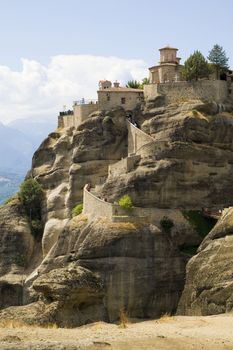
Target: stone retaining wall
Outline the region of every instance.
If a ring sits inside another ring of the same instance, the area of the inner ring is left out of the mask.
[[[167,141],[157,141],[155,140],[151,142],[144,145],[136,151],[136,154],[141,156],[143,158],[147,157],[151,157],[155,156],[157,152],[160,152],[164,150],[169,148],[169,142]]]
[[[83,213],[89,216],[91,219],[99,217],[104,217],[111,221],[119,222],[122,221],[130,221],[145,220],[159,225],[161,219],[165,216],[169,217],[171,220],[183,222],[184,220],[182,213],[179,209],[168,209],[150,208],[134,207],[130,210],[127,210],[121,207],[117,204],[110,203],[103,200],[97,197],[92,193],[87,190],[87,184],[84,189],[83,200]]]
[[[189,100],[198,99],[205,100],[209,102],[215,101],[217,103],[224,103],[229,97],[229,93],[228,86],[226,81],[216,80],[199,80],[201,81],[189,82],[178,82],[158,84],[149,84],[144,86],[144,92],[145,100],[151,100],[155,99],[158,95],[166,95],[166,103],[177,103],[184,102]]]
[[[134,155],[123,159],[116,163],[109,166],[108,176],[115,176],[119,175],[124,174],[133,170],[135,166],[136,162],[137,162],[141,159],[140,155]]]
[[[90,104],[86,104],[74,105],[73,110],[73,114],[70,114],[58,117],[58,127],[63,128],[77,127],[83,122],[89,118],[90,114],[98,110],[99,107],[97,103],[88,103]]]
[[[111,219],[113,215],[113,205],[97,197],[89,191],[87,189],[87,184],[84,188],[83,195],[83,213],[91,216],[91,218],[98,217],[105,217],[111,220]]]
[[[139,149],[146,144],[151,142],[154,141],[153,137],[147,134],[135,126],[130,122],[127,119],[128,137],[128,153],[129,155],[137,152],[138,148]]]

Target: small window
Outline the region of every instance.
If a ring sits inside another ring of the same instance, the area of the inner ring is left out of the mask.
[[[107,101],[110,101],[110,94],[108,92],[106,96],[107,96]]]
[[[121,99],[121,104],[125,104],[126,100],[125,96],[124,98],[123,96]]]

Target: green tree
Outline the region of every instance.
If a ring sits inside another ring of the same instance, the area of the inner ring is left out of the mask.
[[[142,86],[150,84],[149,78],[146,77],[142,79],[142,85],[141,83]]]
[[[214,69],[216,75],[216,79],[219,79],[221,74],[227,71],[229,68],[228,62],[229,58],[227,58],[226,54],[222,47],[220,45],[216,44],[215,44],[210,52],[209,51],[208,59],[211,63]]]
[[[41,218],[41,204],[43,196],[43,191],[40,184],[34,179],[32,178],[27,180],[26,180],[21,184],[19,193],[19,197],[25,209],[26,213],[31,221],[36,219],[40,220]]]
[[[135,80],[131,80],[127,82],[126,87],[130,88],[139,89],[141,88],[141,84],[140,81]]]
[[[146,77],[144,78],[143,78],[141,82],[136,80],[131,80],[127,82],[126,87],[131,88],[139,89],[143,89],[144,85],[148,85],[150,82],[148,78]]]
[[[31,228],[31,232],[38,240],[42,237],[44,226],[42,220],[42,215],[41,211],[43,196],[43,191],[41,186],[35,179],[31,178],[26,180],[21,184],[20,189],[18,196],[25,210]]]
[[[211,73],[211,69],[209,64],[205,58],[201,53],[201,52],[197,50],[185,61],[184,66],[182,70],[182,74],[185,79],[189,81],[193,80],[197,80],[201,78],[209,77],[210,73]]]

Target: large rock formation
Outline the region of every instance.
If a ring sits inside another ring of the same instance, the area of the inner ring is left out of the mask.
[[[155,141],[141,148],[138,152],[142,156],[141,160],[134,170],[128,173],[109,178],[104,184],[103,195],[110,201],[116,200],[126,193],[131,196],[135,205],[149,207],[199,209],[203,207],[222,208],[232,205],[232,191],[231,180],[233,173],[233,123],[232,114],[226,112],[221,114],[211,115],[204,114],[195,110],[205,104],[184,104],[186,110],[182,112],[182,106],[171,106],[166,109],[159,107],[150,111],[148,120],[148,112],[144,114],[145,120],[143,122],[143,115],[139,115],[142,129],[153,136]]]
[[[111,223],[100,219],[89,223],[86,217],[78,216],[69,222],[51,251],[38,270],[38,277],[33,283],[33,288],[48,307],[53,309],[53,321],[61,325],[79,325],[97,320],[115,321],[119,318],[120,310],[126,310],[129,316],[138,318],[155,317],[165,313],[173,313],[176,309],[179,298],[183,288],[185,266],[187,257],[179,251],[175,241],[170,235],[152,224],[144,225],[129,223]],[[25,318],[25,307],[22,307],[23,320],[29,322],[39,322],[29,315]],[[13,314],[12,309],[3,311],[0,316],[11,318]],[[40,322],[47,322],[47,311],[44,311],[44,319],[42,311]],[[33,309],[36,304],[32,304]]]
[[[48,136],[34,155],[32,165],[32,169],[28,176],[33,176],[41,183],[46,194],[46,199],[43,210],[45,222],[51,218],[62,219],[69,217],[70,211],[77,203],[82,202],[83,188],[86,183],[101,184],[106,179],[108,171],[108,165],[127,155],[127,131],[125,119],[125,112],[121,109],[117,109],[113,112],[109,112],[107,116],[101,113],[96,112],[85,122],[81,124],[78,128],[60,129]]]
[[[33,269],[33,264],[32,257],[35,252],[35,241],[33,237],[23,209],[18,199],[15,199],[5,206],[0,207],[0,308],[12,305],[19,305],[23,303],[23,275],[25,272]]]
[[[179,304],[178,313],[189,315],[205,315],[218,314],[233,311],[233,222],[233,208],[225,209],[221,218],[216,225],[202,243],[197,254],[190,260],[187,266],[187,270],[185,287]]]
[[[195,228],[179,213],[170,231],[161,226],[159,220],[131,219],[128,223],[126,217],[119,218],[118,222],[112,222],[100,216],[97,220],[83,214],[71,220],[71,210],[78,203],[82,202],[83,188],[86,183],[91,183],[100,196],[112,202],[116,201],[124,194],[130,194],[136,207],[169,208],[168,213],[175,208],[222,208],[232,204],[233,192],[231,181],[233,170],[233,115],[228,112],[218,114],[218,108],[200,101],[166,106],[160,98],[135,111],[134,118],[142,129],[153,137],[152,141],[140,148],[138,153],[141,157],[132,169],[108,176],[108,166],[128,156],[126,114],[121,108],[106,113],[96,112],[76,129],[58,129],[45,140],[34,155],[32,168],[28,175],[38,179],[45,193],[42,211],[45,228],[41,242],[35,242],[19,201],[1,208],[0,223],[1,247],[5,247],[0,257],[2,279],[5,285],[11,283],[9,274],[21,277],[20,288],[24,290],[24,295],[12,303],[3,298],[2,307],[31,303],[25,306],[5,308],[0,314],[4,318],[18,318],[30,323],[56,322],[61,325],[78,325],[97,320],[116,321],[122,308],[132,317],[156,317],[162,314],[175,312],[183,289],[185,278],[185,266],[190,256],[182,251],[182,247],[198,246],[202,239]],[[183,312],[193,307],[189,305],[192,281],[196,270],[195,259],[204,264],[211,243],[205,242],[208,246],[190,261],[187,283],[179,309]],[[15,255],[22,252],[25,257],[26,265],[19,268],[15,262]],[[214,301],[215,310],[229,310],[230,300],[227,294],[227,307],[218,309]],[[213,264],[214,245],[210,250],[209,261]],[[208,276],[203,286],[207,286],[213,274]],[[224,265],[229,277],[231,265]],[[199,307],[199,312],[209,312]],[[230,277],[225,284],[230,283]]]

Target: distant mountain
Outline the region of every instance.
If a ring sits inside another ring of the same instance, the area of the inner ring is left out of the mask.
[[[30,165],[30,157],[33,151],[33,146],[29,138],[24,134],[20,131],[4,125],[0,123],[0,169],[13,169],[16,171],[23,170]]]
[[[56,128],[57,122],[56,118],[53,120],[49,119],[37,120],[39,119],[19,119],[14,121],[7,125],[10,127],[24,134],[31,143],[34,152],[36,148],[37,148],[47,135],[51,132]]]
[[[1,205],[4,201],[15,193],[16,193],[18,189],[21,182],[23,181],[25,174],[21,172],[15,173],[10,172],[6,171],[7,172],[1,171],[0,180],[0,203]]]
[[[52,121],[48,121],[46,120],[40,121],[28,119],[23,119],[14,121],[7,125],[0,123],[0,172],[2,168],[3,169],[13,170],[14,172],[20,170],[26,170],[30,168],[31,160],[33,154],[40,144],[49,133],[55,129],[56,125],[56,120]]]
[[[23,119],[14,121],[7,125],[0,123],[0,203],[6,198],[13,194],[17,190],[27,171],[31,166],[31,161],[33,154],[38,147],[47,135],[55,129],[56,125],[56,121],[46,120],[41,121],[29,119]]]

